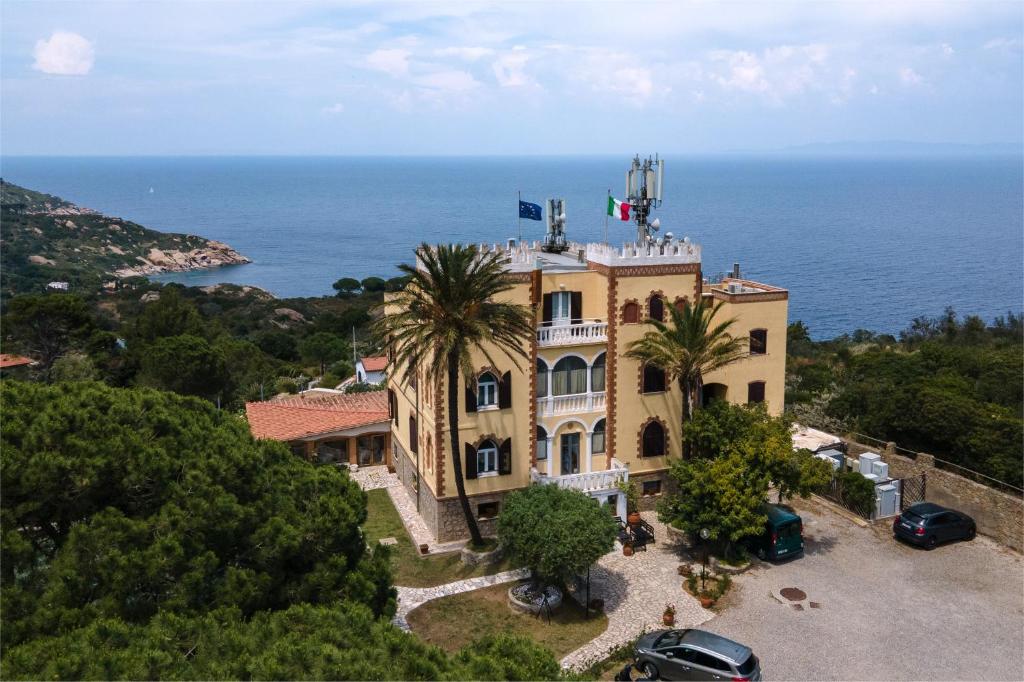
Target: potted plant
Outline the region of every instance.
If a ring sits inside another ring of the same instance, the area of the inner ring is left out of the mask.
[[[623,545],[623,555],[628,557],[633,555],[634,551],[631,543],[626,541]]]
[[[676,612],[674,604],[668,604],[665,609],[663,613],[663,622],[665,626],[670,627],[674,625],[675,617],[675,612]]]
[[[639,525],[642,519],[639,510],[639,491],[635,481],[631,480],[627,482],[620,481],[618,486],[625,496],[627,505],[627,523],[631,526],[635,526]]]
[[[714,599],[710,593],[705,591],[700,594],[699,599],[701,606],[706,609],[711,607],[714,603]]]

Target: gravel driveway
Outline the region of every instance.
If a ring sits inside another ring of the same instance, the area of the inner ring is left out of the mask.
[[[888,524],[862,528],[813,501],[798,501],[795,505],[803,518],[807,542],[805,557],[774,565],[758,563],[736,579],[723,614],[702,626],[750,646],[760,658],[766,680],[882,680],[901,679],[1024,680],[1024,565],[1020,556],[980,536],[975,541],[943,545],[929,553],[894,541]],[[801,611],[771,595],[789,586],[806,592]]]

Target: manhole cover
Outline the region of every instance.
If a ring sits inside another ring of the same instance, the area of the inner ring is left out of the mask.
[[[797,588],[789,587],[780,590],[780,595],[792,602],[797,602],[805,600],[807,597],[806,593]]]

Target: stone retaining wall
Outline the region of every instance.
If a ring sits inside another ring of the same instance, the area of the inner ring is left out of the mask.
[[[1024,500],[975,482],[945,470],[935,468],[933,455],[920,453],[913,459],[896,454],[894,443],[888,443],[886,449],[878,453],[889,467],[890,478],[907,478],[925,473],[926,479],[926,500],[959,510],[973,517],[980,532],[1017,551],[1024,551]],[[874,452],[879,451],[858,443],[857,445]]]

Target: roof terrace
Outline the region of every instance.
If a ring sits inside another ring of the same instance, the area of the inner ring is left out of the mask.
[[[624,243],[621,248],[603,243],[587,243],[569,242],[567,251],[559,254],[542,251],[540,242],[516,242],[511,239],[506,247],[498,244],[480,244],[481,252],[502,252],[508,255],[507,269],[511,272],[527,272],[537,269],[554,272],[568,272],[587,269],[587,263],[591,262],[610,267],[622,267],[647,265],[701,263],[701,247],[686,238],[674,239],[667,235],[667,239],[657,240],[644,244],[632,242]]]

